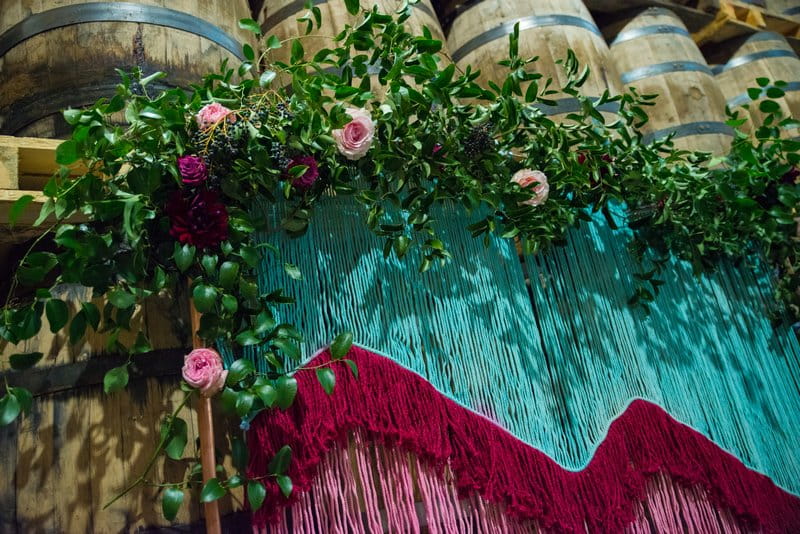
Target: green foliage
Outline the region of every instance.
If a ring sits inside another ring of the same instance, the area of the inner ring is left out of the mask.
[[[324,195],[353,198],[365,214],[363,224],[384,241],[383,255],[417,259],[422,274],[451,258],[433,215],[435,207],[450,203],[482,217],[464,229],[488,244],[491,236],[517,240],[525,253],[538,253],[563,242],[567,232],[601,212],[612,229],[624,220],[633,232],[632,251],[643,267],[631,280],[631,304],[646,305],[657,297],[669,257],[690,262],[698,274],[714,270],[719,261],[764,257],[777,274],[777,298],[795,318],[800,317],[800,269],[796,223],[800,190],[792,173],[800,164],[800,143],[786,139],[786,132],[800,125],[773,100],[782,97],[786,83],[759,78],[748,93],[766,117],[751,136],[738,130],[730,154],[722,158],[674,149],[669,139],[646,144],[640,131],[655,97],[630,91],[589,100],[579,91],[589,75],[570,50],[561,63],[568,81],[559,91],[535,69],[536,58],[519,57],[519,27],[509,37],[509,55],[499,63],[508,73],[499,83],[477,84],[478,71],[452,65],[428,30],[413,36],[406,27],[412,1],[392,15],[362,8],[358,0],[343,0],[354,21],[322,50],[305,49],[302,38],[283,43],[275,36],[262,36],[256,20],[242,19],[238,25],[261,39],[260,47],[244,46],[245,65],[209,74],[195,86],[156,92],[151,84],[165,73],[123,72],[115,94],[86,109],[63,112],[73,134],[55,151],[59,165],[82,164],[87,171],[76,178],[66,166],[49,180],[38,221],[56,252],[32,251],[22,260],[11,283],[41,288],[31,300],[6,302],[0,316],[0,337],[14,345],[38,335],[45,316],[52,333],[66,332],[71,343],[78,343],[90,328],[110,334],[109,349],[135,354],[151,350],[142,333],[129,347],[121,342],[137,307],[155,293],[177,298],[187,286],[201,318],[198,333],[205,341],[226,343],[240,356],[243,346],[264,357],[255,362],[242,358],[232,364],[219,403],[246,426],[263,409],[288,409],[298,394],[295,373],[311,371],[300,364],[302,335],[293,325],[278,322],[281,307],[293,302],[284,289],[259,287],[258,269],[282,269],[291,284],[306,283],[300,271],[262,238],[276,231],[300,237],[314,221],[314,208]],[[200,216],[183,230],[175,208],[183,200],[197,200],[200,191],[212,191],[225,211],[226,230],[219,240],[205,241],[186,236],[213,218],[207,198]],[[374,142],[364,157],[349,161],[338,150],[334,132],[350,121],[346,108],[363,108],[375,122]],[[237,475],[208,481],[200,495],[204,502],[220,498],[228,489],[246,484],[252,508],[262,506],[267,482],[249,480],[241,474],[247,458],[241,440],[233,443]],[[322,387],[330,394],[336,383],[335,366],[343,362],[357,379],[356,363],[346,358],[354,337],[346,331],[331,343],[332,363],[313,369]],[[173,459],[183,458],[187,443],[186,423],[174,413],[163,426],[158,451]],[[109,302],[102,310],[88,301],[73,311],[48,289],[62,283],[82,284]],[[31,394],[11,387],[0,400],[0,425],[12,422],[30,406]],[[551,187],[547,200],[534,205],[535,192],[511,181],[522,168],[544,171]],[[183,183],[178,157],[200,157],[210,173],[201,186]],[[165,516],[174,518],[183,500],[183,487],[196,483],[194,471],[182,485],[167,486],[161,499]],[[292,451],[284,447],[269,467],[284,496],[292,492],[292,483],[286,474]],[[194,116],[210,102],[231,108],[231,115],[201,132]],[[567,125],[552,121],[543,110],[565,95],[579,102]],[[107,372],[103,389],[109,393],[126,387],[129,363]],[[308,31],[326,28],[319,8],[310,3],[302,21]],[[42,358],[38,352],[12,355],[8,365],[23,372]],[[306,162],[287,167],[297,157],[313,157],[320,177],[308,186],[301,183],[314,166]],[[276,228],[265,218],[265,204],[279,205],[282,218]],[[34,199],[22,196],[10,209],[13,224]],[[619,119],[609,123],[600,111],[607,104],[619,105]],[[733,113],[728,123],[740,129],[748,123]]]

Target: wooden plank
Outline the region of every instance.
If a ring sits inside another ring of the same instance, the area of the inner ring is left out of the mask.
[[[0,426],[0,464],[0,532],[17,532],[18,528],[16,510],[17,506],[16,485],[16,470],[18,450],[17,436],[18,432],[19,420],[5,426]]]
[[[54,421],[53,402],[40,402],[33,404],[30,415],[23,418],[19,426],[18,443],[19,449],[16,466],[17,516],[20,532],[59,532],[55,519],[55,488],[54,481],[56,474],[53,469],[55,451],[53,445]],[[73,494],[58,496],[75,505],[79,504],[81,498]]]
[[[129,358],[125,355],[104,355],[104,356],[52,367],[36,366],[22,373],[11,371],[0,373],[0,383],[6,380],[11,387],[23,387],[32,392],[34,396],[42,396],[74,389],[102,385],[105,373],[112,368],[124,364]],[[133,356],[133,364],[129,372],[130,379],[153,377],[167,377],[180,375],[185,349],[166,349]]]

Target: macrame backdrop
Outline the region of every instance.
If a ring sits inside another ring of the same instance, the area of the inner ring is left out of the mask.
[[[718,275],[697,280],[683,263],[669,266],[665,275],[667,281],[649,316],[626,304],[632,290],[631,273],[640,270],[626,253],[624,231],[613,232],[601,221],[572,232],[566,246],[520,262],[512,243],[492,240],[488,248],[464,231],[469,222],[461,208],[445,208],[438,214],[442,236],[453,254],[452,262],[422,275],[416,272],[416,258],[384,260],[383,243],[361,225],[357,206],[348,200],[328,199],[319,204],[307,235],[297,240],[269,234],[263,238],[280,245],[284,260],[300,266],[304,279],[298,282],[286,277],[278,262],[268,258],[262,270],[262,288],[287,287],[298,303],[286,307],[282,318],[299,324],[306,335],[305,351],[308,356],[342,330],[352,330],[358,343],[373,348],[426,378],[438,392],[492,419],[522,441],[571,471],[584,468],[605,436],[610,421],[621,414],[634,398],[647,399],[790,492],[800,492],[800,351],[789,329],[773,329],[765,312],[771,301],[769,281],[757,266],[724,267]],[[671,481],[662,479],[645,499],[663,513],[646,516],[671,521],[691,513],[689,502],[704,502],[672,488]],[[267,211],[266,215],[276,226],[281,214]],[[255,429],[270,424],[265,418],[254,421]],[[525,268],[532,285],[525,287]]]

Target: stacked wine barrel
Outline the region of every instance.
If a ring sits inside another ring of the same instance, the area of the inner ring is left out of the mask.
[[[250,16],[246,0],[228,0],[221,2],[182,0],[169,1],[167,8],[162,0],[138,0],[130,2],[90,2],[85,0],[36,1],[32,0],[3,0],[0,14],[0,134],[63,138],[69,132],[60,117],[60,109],[93,104],[98,98],[112,96],[120,79],[115,69],[129,70],[138,66],[147,74],[160,70],[169,73],[155,89],[171,86],[186,86],[197,81],[205,73],[217,70],[222,60],[241,58],[241,46],[249,37],[237,24],[238,19]]]
[[[773,96],[780,107],[784,117],[800,117],[800,59],[783,36],[772,32],[761,32],[752,36],[742,45],[725,65],[721,66],[716,77],[729,107],[733,110],[739,109],[750,120],[741,127],[748,131],[763,124],[765,114],[760,111],[758,101],[752,102],[748,89],[755,89],[753,96]],[[763,87],[756,83],[756,78],[765,78],[770,81],[769,86]],[[786,135],[793,137],[798,136],[798,130],[786,130]],[[775,81],[783,81],[787,84],[780,87],[774,86]],[[747,104],[748,110],[740,109]]]
[[[613,95],[619,93],[618,76],[610,59],[608,47],[588,10],[580,0],[516,0],[512,2],[505,0],[484,0],[461,12],[454,20],[449,33],[448,47],[459,66],[471,65],[482,70],[478,82],[502,81],[508,70],[497,63],[508,56],[509,36],[517,23],[520,29],[519,52],[520,57],[540,56],[531,67],[541,73],[544,79],[553,79],[552,89],[559,90],[567,83],[566,73],[558,61],[566,59],[567,49],[573,49],[581,65],[590,67],[590,75],[582,89],[585,96],[597,98],[606,91]],[[541,107],[543,112],[555,119],[563,119],[566,115],[579,109],[578,102],[573,98],[563,94],[553,96],[558,105]],[[600,110],[612,117],[615,110],[612,104]]]
[[[729,149],[733,131],[726,125],[725,100],[706,61],[682,21],[671,11],[660,8],[650,8],[631,20],[617,36],[611,46],[611,56],[620,73],[620,82],[627,87],[633,86],[642,94],[658,94],[655,105],[646,110],[651,120],[643,127],[647,141],[672,135],[676,148],[706,151],[720,156]]]
[[[305,35],[306,23],[296,20],[308,11],[304,6],[304,2],[296,0],[277,0],[264,3],[259,16],[259,22],[263,35],[274,35],[283,40]],[[323,23],[322,29],[303,38],[302,43],[308,58],[316,52],[326,48],[334,48],[333,37],[342,31],[347,24],[352,25],[357,18],[347,12],[344,1],[338,0],[322,0],[314,3],[320,10]],[[405,23],[407,30],[416,35],[422,35],[424,26],[429,29],[433,38],[445,42],[445,37],[430,0],[423,0],[413,6],[410,18]],[[393,13],[403,5],[401,0],[376,0],[372,3],[378,6],[383,13]],[[270,53],[266,59],[270,62],[289,62],[290,47],[285,46]],[[380,90],[377,83],[373,82],[371,88],[374,94],[379,94]],[[281,83],[288,84],[290,79],[279,79]]]
[[[177,387],[182,359],[189,345],[188,296],[181,299],[154,298],[136,310],[131,321],[134,331],[146,333],[157,352],[136,357],[128,389],[108,396],[103,391],[104,371],[123,364],[128,357],[107,349],[108,335],[90,332],[78,345],[70,345],[64,334],[50,334],[46,321],[39,336],[15,346],[0,341],[0,358],[6,361],[14,353],[42,352],[44,357],[34,369],[21,373],[3,373],[10,384],[26,387],[36,394],[30,413],[11,425],[0,427],[0,532],[117,532],[168,523],[162,516],[159,487],[137,489],[103,510],[103,506],[143,471],[159,439],[161,418],[177,406],[183,395]],[[246,0],[207,1],[179,0],[142,0],[123,2],[94,2],[75,0],[1,0],[0,5],[0,133],[24,136],[65,137],[70,131],[61,118],[61,109],[90,105],[101,97],[112,97],[120,79],[115,69],[141,68],[145,75],[164,70],[167,77],[147,87],[147,92],[199,82],[203,74],[217,70],[225,58],[235,67],[241,54],[241,44],[251,37],[238,27],[238,19],[252,17]],[[68,304],[70,320],[82,311],[82,302],[92,302],[102,311],[103,301],[92,298],[90,289],[65,285],[55,295]],[[185,478],[186,462],[157,463],[151,480],[179,482]],[[196,496],[188,497],[177,520],[186,524],[200,519]],[[189,426],[187,456],[195,454],[195,416],[184,411]]]

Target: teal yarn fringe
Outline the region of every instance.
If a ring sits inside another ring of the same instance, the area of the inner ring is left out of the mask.
[[[362,225],[359,206],[349,199],[327,199],[319,203],[306,236],[293,240],[277,231],[262,237],[282,249],[282,258],[266,257],[259,276],[263,291],[284,287],[298,302],[281,308],[280,319],[297,324],[305,334],[304,355],[309,356],[343,330],[351,330],[358,344],[372,347],[425,377],[441,392],[494,420],[568,469],[582,469],[603,437],[609,423],[636,397],[653,401],[789,491],[800,494],[800,347],[789,328],[773,330],[764,310],[772,302],[768,276],[751,269],[725,266],[715,276],[697,279],[686,264],[671,264],[664,275],[666,282],[649,315],[626,304],[633,290],[631,273],[640,270],[625,250],[626,236],[610,230],[601,219],[570,233],[567,245],[520,262],[512,242],[492,239],[489,248],[464,230],[469,221],[462,208],[445,206],[438,214],[440,234],[454,256],[452,262],[420,276],[417,257],[383,259],[383,243]],[[302,281],[291,280],[281,267],[284,261],[296,264],[304,275]],[[264,215],[275,228],[280,218],[279,207],[265,207]],[[249,349],[244,354],[258,363],[259,355]],[[526,286],[524,269],[528,270],[531,286]],[[231,351],[223,351],[229,364]]]

